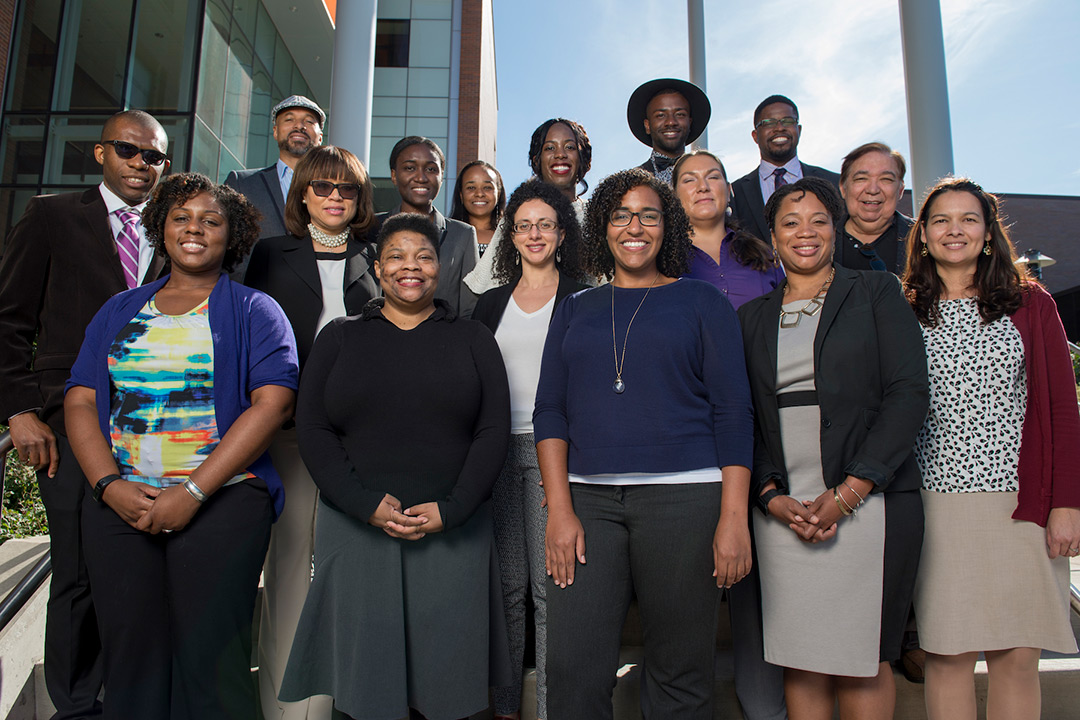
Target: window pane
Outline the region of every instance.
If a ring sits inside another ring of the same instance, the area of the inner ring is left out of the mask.
[[[43,117],[15,117],[7,116],[4,121],[3,136],[0,140],[0,179],[3,183],[36,184],[40,183],[43,163],[45,131],[45,122]]]
[[[190,170],[194,172],[199,172],[211,177],[215,177],[217,173],[220,144],[214,135],[198,117],[195,126],[196,130],[193,145],[192,163]]]
[[[151,112],[189,110],[196,34],[199,14],[198,3],[183,3],[166,0],[140,0],[136,40],[129,97],[131,106]]]
[[[408,110],[406,114],[411,117],[434,117],[447,118],[449,115],[449,100],[441,98],[408,98]]]
[[[406,19],[410,17],[410,0],[379,0],[377,4],[377,18],[404,18]]]
[[[256,25],[258,14],[258,9],[262,6],[260,0],[240,0],[233,6],[233,15],[234,25],[238,27],[242,31],[249,41],[254,42],[256,35]]]
[[[445,0],[412,0],[412,17],[417,18],[444,19],[451,19],[452,15],[452,3]]]
[[[252,51],[247,42],[240,34],[234,34],[228,64],[223,121],[221,140],[230,151],[239,158],[246,157],[247,131],[250,119],[250,107],[252,96]]]
[[[410,53],[408,63],[411,68],[424,67],[433,67],[448,68],[450,64],[451,34],[451,25],[450,21],[414,20],[411,27],[411,37],[409,41]]]
[[[375,67],[374,72],[374,96],[405,96],[407,92],[407,85],[409,70],[405,68],[383,68]]]
[[[215,181],[219,183],[224,181],[230,172],[237,171],[245,169],[243,165],[238,158],[229,152],[227,148],[222,148],[220,155],[219,165]],[[212,174],[210,177],[215,178]]]
[[[449,84],[450,78],[448,69],[425,69],[409,68],[408,96],[413,97],[447,97],[449,93]]]
[[[262,3],[258,1],[258,20],[255,39],[255,51],[258,58],[269,68],[273,67],[275,43],[278,33]],[[257,0],[246,0],[250,2],[257,2]]]
[[[254,74],[252,80],[252,91],[247,150],[245,161],[248,168],[263,167],[268,165],[267,154],[272,147],[275,158],[278,151],[271,138],[270,112],[273,106],[270,77],[260,62],[256,61]]]
[[[20,3],[21,13],[16,33],[12,40],[9,73],[5,88],[7,95],[7,110],[47,110],[50,105],[50,95],[57,58],[57,38],[59,27],[61,0],[39,0],[32,3],[26,2]]]
[[[11,229],[21,217],[30,199],[36,195],[41,194],[38,188],[30,189],[19,189],[5,188],[0,190],[0,227],[2,227],[3,247],[0,247],[0,252],[6,249],[6,241]]]
[[[165,116],[159,115],[155,117],[165,129],[169,141],[167,151],[171,164],[169,172],[171,173],[187,171],[188,138],[190,130],[189,116]]]
[[[63,117],[53,116],[49,128],[49,140],[45,155],[44,184],[79,186],[93,185],[101,182],[101,167],[94,158],[94,147],[101,138],[103,120],[100,116],[84,117]]]
[[[223,15],[221,9],[213,3],[208,3],[203,33],[201,56],[201,64],[196,112],[203,121],[215,134],[220,132],[224,111],[225,73],[221,71],[226,67],[229,52],[227,41],[228,18]]]
[[[440,136],[444,136],[448,134],[448,120],[445,118],[408,118],[406,125],[406,135],[419,135],[433,138]]]
[[[273,77],[275,86],[281,91],[281,97],[284,98],[294,94],[291,88],[294,64],[292,58],[287,49],[282,39],[279,35],[276,39],[276,47]]]
[[[373,99],[373,115],[394,116],[404,116],[408,114],[406,108],[406,98],[402,97],[394,97],[380,96],[376,95]],[[402,95],[404,95],[404,84],[405,78],[403,74],[402,85]],[[380,73],[385,71],[376,70],[376,78]],[[420,116],[424,113],[413,113]]]
[[[77,111],[96,110],[116,110],[124,105],[124,85],[132,11],[132,0],[79,0],[67,3],[56,94],[56,109]]]
[[[408,20],[381,20],[377,20],[376,34],[375,67],[409,67],[410,24]]]

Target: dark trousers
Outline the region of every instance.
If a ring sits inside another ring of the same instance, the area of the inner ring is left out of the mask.
[[[65,436],[57,435],[60,459],[56,476],[50,479],[45,471],[37,473],[40,493],[45,506],[49,524],[52,571],[46,621],[44,670],[47,690],[57,711],[52,720],[77,720],[100,717],[102,710],[98,698],[102,685],[101,645],[81,540],[81,507],[84,495],[89,495],[87,482]]]
[[[572,483],[571,490],[575,512],[585,529],[586,563],[576,567],[574,583],[563,590],[548,579],[548,651],[547,656],[548,720],[602,720],[613,718],[612,702],[622,630],[631,598],[636,593],[643,627],[645,654],[641,683],[641,708],[644,719],[712,720],[713,714],[714,664],[718,592],[713,572],[712,542],[720,511],[721,483],[623,486],[603,486]]]
[[[105,717],[114,719],[199,720],[256,719],[256,690],[250,667],[253,613],[260,571],[269,540],[272,512],[271,498],[262,480],[249,480],[222,488],[209,498],[184,530],[153,536],[130,527],[109,507],[84,499],[83,524],[86,558],[92,580],[104,653]]]

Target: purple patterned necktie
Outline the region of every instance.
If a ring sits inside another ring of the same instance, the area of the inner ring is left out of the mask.
[[[782,167],[778,167],[773,171],[774,181],[774,191],[784,185],[788,184],[784,177],[787,171]]]
[[[130,210],[119,210],[115,213],[122,223],[121,232],[115,237],[128,289],[135,288],[138,284],[139,254],[139,239],[136,224],[141,216],[137,212]]]

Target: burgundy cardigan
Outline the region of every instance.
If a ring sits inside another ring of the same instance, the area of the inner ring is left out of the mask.
[[[1027,407],[1023,426],[1018,468],[1019,484],[1018,503],[1013,519],[1035,522],[1045,528],[1051,508],[1080,506],[1080,424],[1074,372],[1065,334],[1054,300],[1042,286],[1033,284],[1025,294],[1024,303],[1011,317],[1023,340],[1028,388]]]

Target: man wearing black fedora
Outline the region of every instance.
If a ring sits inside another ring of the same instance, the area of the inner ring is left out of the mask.
[[[639,86],[630,97],[627,108],[627,118],[630,129],[636,138],[653,149],[650,159],[638,166],[670,184],[673,161],[683,154],[687,145],[697,139],[705,129],[711,116],[711,105],[705,93],[695,85],[683,80],[669,78],[653,79]]]

